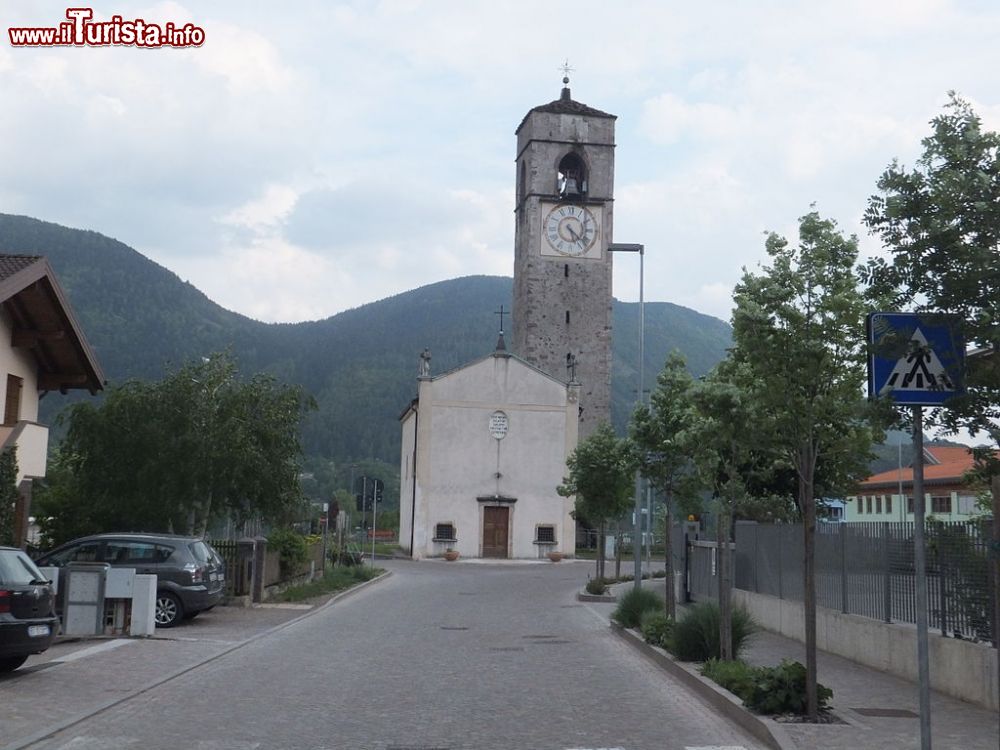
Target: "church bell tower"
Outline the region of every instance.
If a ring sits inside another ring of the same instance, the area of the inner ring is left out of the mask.
[[[607,248],[612,236],[615,116],[572,100],[567,77],[559,99],[531,109],[517,128],[515,258],[513,312],[513,350],[519,357],[562,381],[574,379],[580,383],[580,439],[589,435],[601,421],[610,420],[611,335],[612,321],[612,260]]]

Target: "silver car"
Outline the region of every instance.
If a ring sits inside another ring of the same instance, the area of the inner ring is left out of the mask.
[[[37,565],[60,567],[73,562],[90,562],[107,563],[114,567],[134,568],[138,574],[157,575],[157,587],[155,620],[157,627],[169,628],[212,608],[222,600],[225,588],[225,563],[212,546],[200,538],[162,534],[124,533],[108,533],[79,538],[60,546],[37,559]]]

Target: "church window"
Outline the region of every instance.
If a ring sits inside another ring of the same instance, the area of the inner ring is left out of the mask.
[[[585,197],[587,192],[587,185],[586,170],[582,159],[575,153],[569,153],[558,163],[557,190],[561,198],[568,199]]]
[[[438,523],[435,528],[435,541],[456,541],[455,528],[453,524],[449,523]]]
[[[568,278],[569,276],[569,268],[568,264],[564,264],[564,277]]]
[[[570,323],[570,312],[568,309],[565,313],[565,321],[567,325]]]
[[[556,543],[555,532],[555,527],[551,525],[541,525],[537,527],[537,537],[536,541],[540,543]]]

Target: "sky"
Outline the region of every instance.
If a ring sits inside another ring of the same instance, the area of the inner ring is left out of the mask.
[[[814,208],[860,238],[863,255],[881,251],[860,220],[880,174],[894,158],[911,166],[952,89],[970,101],[990,129],[1000,129],[1000,3],[921,0],[678,3],[664,1],[482,2],[471,0],[130,2],[66,3],[3,0],[0,17],[0,212],[22,214],[115,237],[190,282],[219,304],[259,320],[289,322],[317,319],[430,283],[472,274],[513,275],[515,129],[530,108],[559,98],[563,62],[569,60],[572,98],[617,116],[614,241],[645,244],[645,300],[673,302],[723,319],[730,318],[732,289],[743,271],[763,262],[765,231],[796,237],[798,218]],[[205,31],[201,46],[175,49],[126,46],[14,47],[6,31],[12,27],[54,27],[67,20],[67,7],[91,7],[95,18],[193,26]],[[614,295],[629,302],[638,299],[638,257],[621,255],[615,259]]]

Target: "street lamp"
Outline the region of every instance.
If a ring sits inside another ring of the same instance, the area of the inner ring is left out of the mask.
[[[639,348],[637,405],[644,402],[644,381],[643,377],[644,345],[644,245],[640,243],[610,243],[607,248],[608,252],[635,252],[639,254],[640,262],[639,285]],[[642,571],[641,532],[642,497],[640,474],[636,471],[633,536],[634,570],[634,587],[637,591],[641,587]]]

